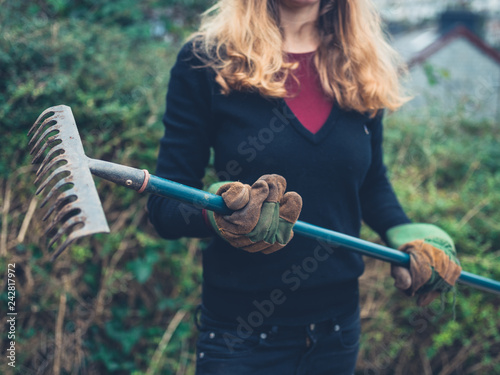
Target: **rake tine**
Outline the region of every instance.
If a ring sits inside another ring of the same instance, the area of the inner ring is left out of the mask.
[[[27,136],[30,137],[35,130],[35,129],[39,130],[44,127],[47,121],[49,121],[54,120],[57,116],[57,112],[60,112],[54,109],[58,107],[50,107],[41,113],[37,119],[28,132]],[[51,112],[55,113],[53,115],[45,119],[41,125],[40,122],[45,115]]]
[[[64,192],[60,194],[56,201],[50,207],[42,218],[42,221],[46,221],[53,212],[60,209],[67,204],[74,202],[77,199],[77,196],[73,190],[70,194],[66,194],[68,193],[68,191],[64,191]],[[64,202],[73,198],[74,196],[76,199],[65,203]]]
[[[43,208],[54,194],[63,186],[68,184],[72,184],[74,185],[72,181],[66,179],[62,179],[52,187],[52,188],[41,203],[40,208]],[[62,194],[67,193],[70,191],[74,192],[74,189],[70,189],[67,191],[62,192]]]
[[[76,240],[79,238],[87,236],[89,234],[82,228],[72,232],[68,237],[60,246],[54,253],[52,257],[51,256],[51,261],[53,261],[69,246]]]
[[[48,235],[53,232],[54,232],[57,227],[59,223],[54,219],[53,219],[50,224],[45,230],[43,236],[46,237],[52,237]]]
[[[41,167],[42,169],[42,165],[46,164],[49,160],[50,161],[54,154],[58,153],[59,151],[61,154],[65,154],[65,150],[63,145],[62,144],[58,144],[60,145],[57,145],[50,150],[41,162],[41,166],[39,167],[39,171]],[[34,159],[34,161],[40,162],[39,161],[39,160]],[[38,157],[41,159],[41,156]],[[37,171],[37,175],[39,174]]]
[[[84,218],[80,216],[75,216],[70,219],[63,224],[52,238],[48,245],[49,248],[55,243],[69,230],[74,226],[81,223],[83,224],[84,222]]]
[[[32,147],[32,149],[31,154],[36,149],[39,147],[40,143],[44,141],[45,137],[50,133],[56,131],[60,131],[60,129],[62,125],[57,123],[56,123],[45,130],[42,135],[38,137],[38,135],[43,129],[44,128],[40,128],[34,135],[28,143],[29,144],[27,145]],[[35,141],[36,139],[36,143],[32,146],[31,146]]]
[[[52,116],[45,118],[42,123],[36,122],[35,123],[30,130],[29,134],[28,132],[28,137],[32,136],[31,137],[31,138],[28,143],[28,144],[32,143],[34,139],[38,138],[38,137],[43,129],[45,128],[48,123],[53,121],[57,123],[56,119],[58,116],[58,114],[54,112]]]
[[[49,137],[46,142],[38,151],[34,157],[33,156],[32,164],[35,164],[39,162],[42,157],[43,153],[50,147],[58,140],[57,135],[56,135]],[[35,148],[34,147],[31,151],[31,155],[34,152]],[[44,160],[48,158],[48,153],[44,158]]]
[[[51,127],[58,124],[57,123],[57,118],[60,116],[56,113],[55,112],[53,116],[48,117],[40,124],[35,123],[31,129],[29,130],[34,130],[35,128],[34,126],[36,125],[36,131],[31,134],[31,138],[28,142],[28,146],[34,142],[34,140],[39,138],[41,133],[50,122],[54,121],[55,123],[49,127]],[[30,136],[29,132],[28,134],[28,138]]]
[[[39,187],[35,193],[37,195],[42,191],[43,191],[46,186],[52,181],[55,176],[64,172],[69,172],[69,171],[66,167],[66,165],[60,167],[53,171],[50,175]],[[35,183],[36,185],[39,181],[43,176],[41,175],[36,178]]]
[[[73,211],[80,211],[75,213],[74,217],[75,216],[79,214],[80,214],[81,210],[77,207],[75,207],[74,203],[78,201],[76,200],[64,206],[53,219],[49,226],[46,230],[44,234],[44,235],[48,235],[56,228],[58,224],[64,223],[60,220],[65,217],[65,216]],[[70,218],[66,219],[69,220]]]
[[[63,152],[63,154],[58,155],[52,159],[49,158],[53,154],[58,151],[62,149],[63,148],[60,148],[53,151],[50,156],[48,155],[47,156],[41,164],[39,168],[36,173],[37,177],[41,176],[45,174],[60,161],[67,161],[66,157]]]
[[[45,136],[46,135],[44,129],[47,130],[51,128],[56,125],[57,125],[56,115],[55,115],[48,118],[36,128],[36,131],[31,134],[31,138],[28,141],[28,146],[32,146],[36,140],[38,140],[41,138],[45,138],[41,135],[43,131]],[[53,124],[46,129],[45,128],[49,123],[53,122],[55,123]]]

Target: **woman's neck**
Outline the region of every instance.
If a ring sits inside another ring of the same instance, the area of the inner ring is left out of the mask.
[[[302,53],[316,50],[319,44],[319,37],[316,24],[319,12],[319,2],[306,6],[296,7],[288,6],[282,2],[280,4],[280,25],[283,30],[284,36],[284,51],[292,53]]]

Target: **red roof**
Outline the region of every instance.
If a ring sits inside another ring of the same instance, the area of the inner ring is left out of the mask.
[[[435,53],[452,42],[453,41],[458,38],[464,38],[474,45],[484,53],[494,60],[500,65],[500,53],[488,45],[480,38],[464,26],[458,26],[439,38],[414,56],[407,64],[410,68],[423,62]]]

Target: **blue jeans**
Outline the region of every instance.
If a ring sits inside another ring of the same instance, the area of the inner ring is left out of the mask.
[[[253,327],[241,321],[224,321],[216,319],[202,307],[198,325],[199,331],[197,346],[197,356],[196,375],[353,375],[359,347],[360,327],[359,309],[352,315],[300,326],[269,326]]]

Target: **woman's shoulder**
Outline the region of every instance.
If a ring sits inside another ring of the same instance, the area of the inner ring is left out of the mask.
[[[198,55],[200,53],[198,52],[199,48],[195,44],[196,42],[192,40],[189,40],[183,44],[178,53],[177,58],[177,62],[188,63],[199,63],[202,61],[201,60]]]
[[[169,91],[178,93],[180,91],[191,91],[198,96],[202,93],[209,95],[215,91],[214,87],[216,80],[216,75],[213,69],[207,63],[200,54],[193,41],[189,40],[181,47],[177,55],[177,59],[170,71],[169,87]]]
[[[191,39],[184,43],[184,44],[180,49],[177,55],[177,59],[171,71],[171,76],[182,76],[184,80],[209,81],[213,81],[215,77],[214,71],[211,68],[206,57],[203,52],[203,48],[199,45],[197,45],[197,41]]]
[[[194,66],[201,67],[208,66],[209,57],[201,41],[195,38],[192,38],[186,41],[179,51],[177,58],[177,61]]]

